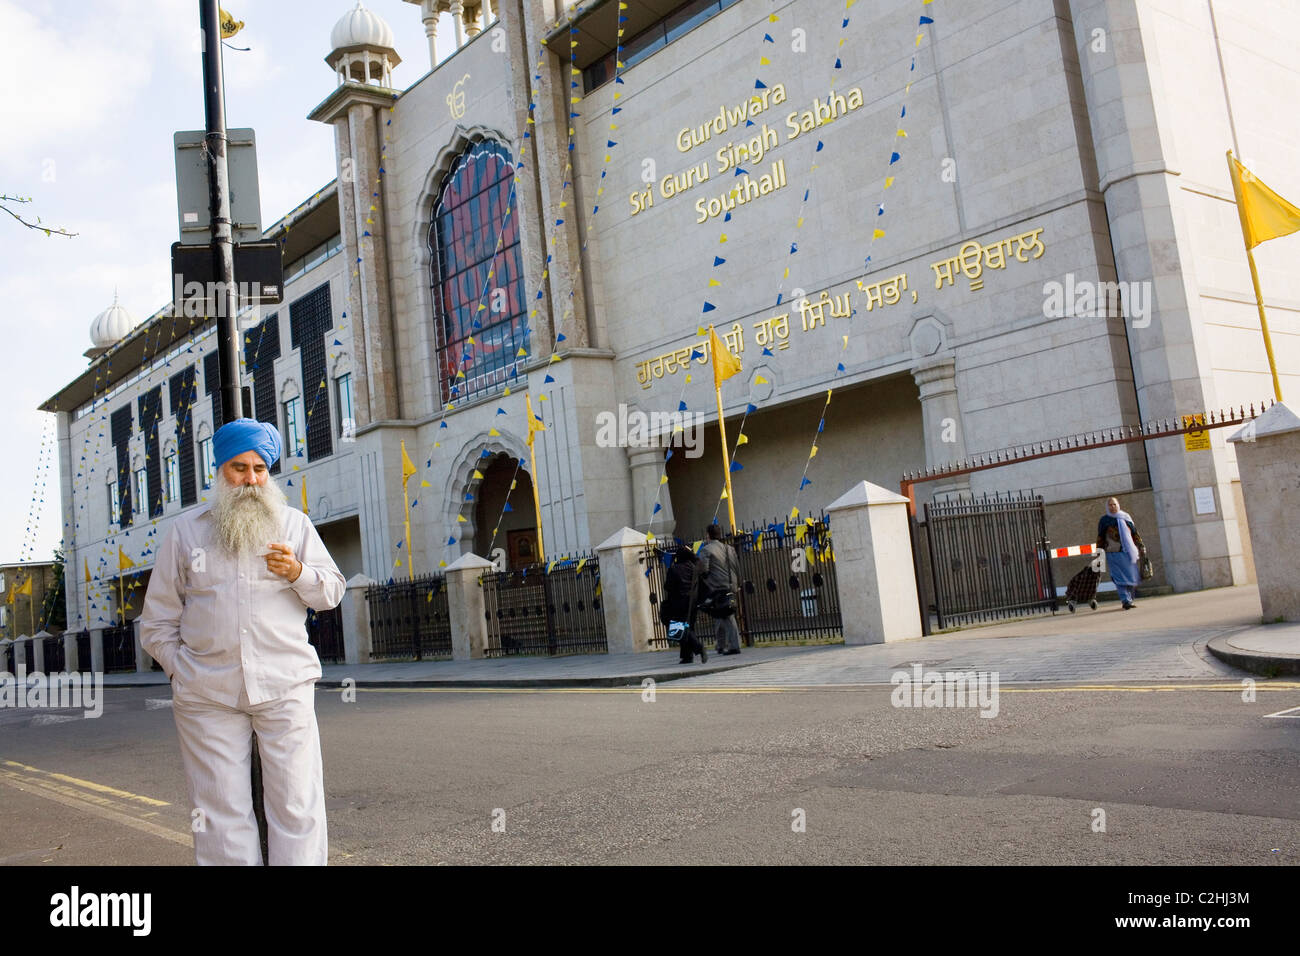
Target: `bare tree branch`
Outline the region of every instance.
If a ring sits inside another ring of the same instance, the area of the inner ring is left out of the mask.
[[[0,210],[8,214],[25,227],[42,232],[47,236],[58,235],[66,237],[71,237],[79,235],[61,228],[47,226],[41,222],[40,217],[36,217],[36,222],[30,222],[9,207],[8,203],[29,203],[33,200],[29,197],[12,196],[5,194],[0,194]]]

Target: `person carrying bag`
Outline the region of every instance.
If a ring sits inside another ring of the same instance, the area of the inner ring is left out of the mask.
[[[739,559],[734,549],[722,539],[722,529],[715,523],[707,528],[708,540],[701,547],[699,554],[705,597],[700,607],[716,619],[716,652],[721,655],[740,654],[740,636],[736,621],[740,583]]]
[[[660,603],[660,620],[668,630],[669,642],[679,642],[679,661],[684,664],[693,662],[696,652],[700,655],[701,663],[707,662],[707,653],[702,643],[694,633],[693,620],[700,591],[701,581],[699,562],[689,546],[682,544],[676,550],[672,566],[667,570],[664,600]]]

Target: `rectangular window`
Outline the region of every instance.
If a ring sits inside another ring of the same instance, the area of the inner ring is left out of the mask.
[[[355,438],[356,427],[354,415],[351,373],[346,373],[336,378],[336,395],[339,414],[339,434],[341,438],[349,440]]]
[[[110,524],[119,524],[121,520],[121,502],[117,481],[107,484],[109,499]]]
[[[203,489],[210,489],[213,485],[216,473],[213,444],[212,437],[200,441],[200,457]]]
[[[147,474],[146,469],[142,468],[134,472],[134,487],[133,510],[135,514],[139,515],[144,513],[145,504],[147,499]]]
[[[305,434],[302,403],[301,398],[294,398],[284,404],[285,440],[285,457],[302,456],[305,452]]]
[[[167,499],[169,503],[179,502],[181,496],[180,489],[180,472],[178,456],[174,452],[164,458],[164,468]]]

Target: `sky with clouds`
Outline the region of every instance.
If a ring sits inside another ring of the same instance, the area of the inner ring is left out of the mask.
[[[172,133],[204,127],[198,0],[0,0],[0,137],[0,192],[32,198],[23,215],[78,233],[75,238],[47,237],[0,215],[0,384],[7,408],[0,418],[0,442],[7,462],[0,475],[0,561],[49,560],[62,535],[54,416],[36,408],[86,369],[90,322],[117,298],[140,321],[167,303],[170,244],[178,239]],[[336,176],[332,130],[305,117],[336,85],[325,59],[332,26],[356,0],[228,0],[222,5],[246,26],[230,43],[249,51],[224,51],[228,124],[256,130],[263,226],[268,226]],[[402,62],[394,72],[395,87],[405,90],[427,72],[430,64],[418,5],[397,0],[365,0],[391,26]],[[438,33],[451,35],[449,22]]]

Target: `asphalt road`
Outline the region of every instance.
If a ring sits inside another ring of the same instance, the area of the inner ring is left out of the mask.
[[[1256,702],[1244,702],[1237,681],[1132,686],[1119,691],[1056,683],[1001,688],[997,717],[981,718],[977,710],[894,708],[885,687],[698,689],[660,685],[652,703],[638,689],[565,691],[361,690],[347,703],[337,691],[317,693],[325,758],[332,864],[555,863],[1128,864],[1296,864],[1300,859],[1300,719],[1265,716],[1300,705],[1300,685],[1260,682]],[[0,863],[142,865],[190,862],[189,813],[166,688],[110,689],[101,719],[33,722],[30,712],[0,711]]]

